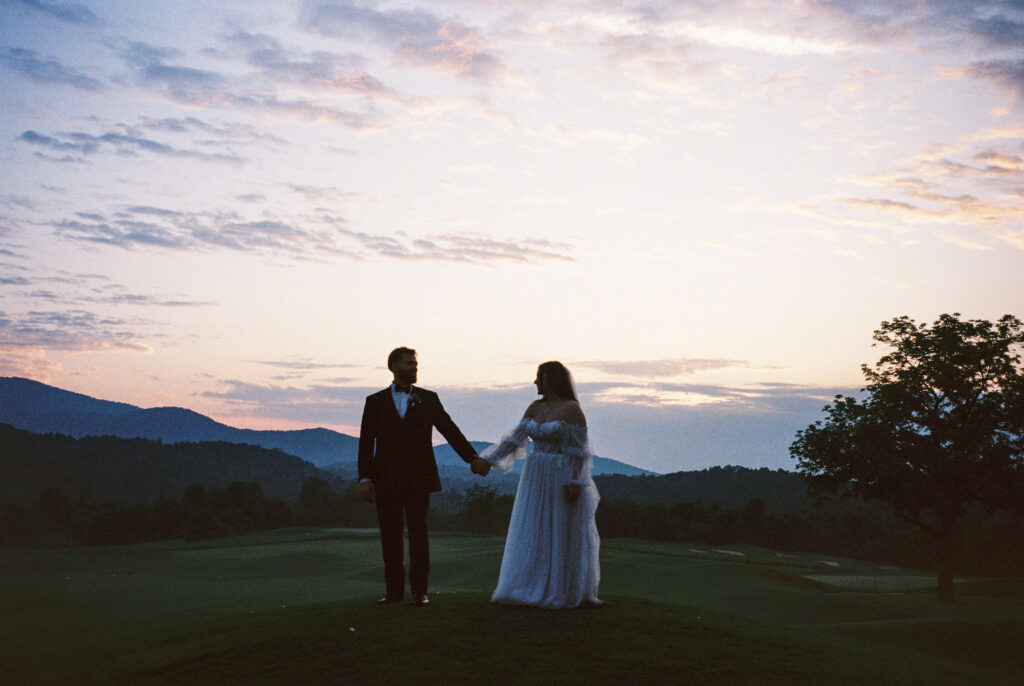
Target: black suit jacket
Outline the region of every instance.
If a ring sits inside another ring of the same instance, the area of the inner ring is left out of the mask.
[[[358,475],[360,480],[367,478],[372,480],[376,488],[395,489],[411,492],[433,492],[442,490],[432,444],[432,430],[435,426],[461,458],[468,463],[478,455],[444,409],[436,393],[413,385],[405,418],[400,417],[395,407],[390,387],[367,397],[362,418],[358,454]]]

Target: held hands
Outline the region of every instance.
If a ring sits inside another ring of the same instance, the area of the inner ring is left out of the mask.
[[[571,483],[564,486],[564,490],[567,502],[574,503],[578,500],[581,494],[582,490],[580,485]]]
[[[470,463],[471,471],[475,474],[485,478],[491,469],[491,464],[481,457],[475,457]]]
[[[372,481],[366,481],[359,484],[359,494],[362,499],[367,502],[373,503],[375,499],[375,489]]]

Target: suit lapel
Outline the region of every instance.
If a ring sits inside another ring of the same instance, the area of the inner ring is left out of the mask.
[[[392,423],[401,423],[402,419],[395,406],[394,399],[390,389],[390,387],[381,392],[382,402],[387,406],[384,410],[385,414]]]

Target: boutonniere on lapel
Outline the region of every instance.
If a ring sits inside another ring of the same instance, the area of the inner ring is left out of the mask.
[[[411,410],[418,406],[420,402],[420,396],[416,392],[415,388],[410,388],[408,403],[408,409]]]

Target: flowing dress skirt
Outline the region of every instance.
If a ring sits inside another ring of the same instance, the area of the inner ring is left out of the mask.
[[[555,609],[600,604],[597,595],[600,577],[599,564],[599,538],[595,522],[595,514],[599,499],[596,487],[588,474],[582,484],[582,495],[573,504],[566,501],[565,486],[573,479],[574,461],[564,455],[535,449],[526,460],[517,490],[507,536],[498,584],[491,599],[495,604],[528,605]]]

